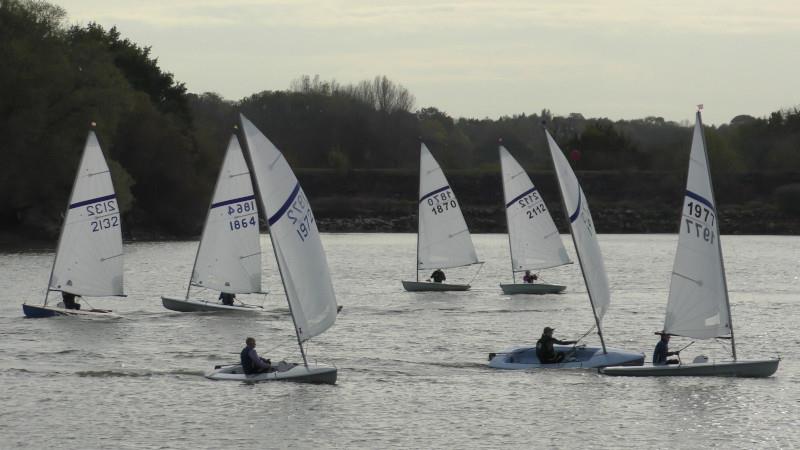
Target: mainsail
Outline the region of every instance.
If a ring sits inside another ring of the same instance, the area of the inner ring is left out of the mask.
[[[699,339],[730,336],[732,332],[729,313],[728,298],[719,237],[719,227],[703,134],[701,115],[698,110],[692,141],[686,191],[683,204],[678,244],[672,274],[664,328],[664,332]]]
[[[500,145],[499,150],[500,157],[511,258],[513,271],[538,270],[560,266],[571,262],[555,225],[539,192],[526,172],[504,147]]]
[[[600,250],[587,200],[569,163],[559,147],[547,130],[545,130],[549,148],[554,164],[563,200],[579,260],[598,326],[599,327],[610,303],[610,296],[609,285],[602,255]]]
[[[426,146],[422,143],[420,153],[420,175],[418,217],[419,215],[417,270],[458,267],[478,263],[477,255],[459,204],[440,167]]]
[[[302,342],[322,333],[334,324],[337,312],[337,305],[327,262],[313,214],[307,199],[287,161],[275,146],[244,116],[240,116],[259,196],[267,218],[274,251],[295,324],[298,339]]]
[[[261,291],[261,257],[258,214],[250,173],[237,138],[232,135],[225,155],[212,199],[192,274],[191,284],[229,293],[252,293]]]
[[[123,256],[120,213],[108,166],[94,132],[90,130],[73,188],[65,218],[49,284],[49,290],[61,291],[83,296],[123,296]]]

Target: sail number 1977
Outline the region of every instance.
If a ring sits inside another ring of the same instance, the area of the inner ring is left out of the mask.
[[[684,219],[686,227],[686,232],[713,245],[715,236],[714,226],[715,222],[715,215],[713,211],[703,204],[691,201],[686,205],[687,210],[684,215]]]

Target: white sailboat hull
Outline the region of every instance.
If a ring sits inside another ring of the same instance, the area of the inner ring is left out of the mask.
[[[753,378],[768,377],[774,374],[778,367],[780,359],[770,359],[768,360],[731,361],[696,363],[689,363],[685,364],[632,367],[612,367],[600,369],[600,373],[611,376],[628,376],[651,377],[676,376],[705,376],[728,377],[748,377]]]
[[[499,284],[504,294],[508,295],[523,294],[531,294],[538,295],[559,293],[565,290],[566,286],[559,285],[543,284],[524,283],[520,284]]]
[[[261,382],[270,381],[287,381],[318,384],[335,384],[337,379],[337,368],[331,366],[311,364],[307,367],[301,364],[287,363],[283,361],[276,366],[276,370],[272,372],[247,375],[243,373],[241,365],[218,366],[213,370],[205,374],[206,378],[219,381]]]
[[[406,291],[414,292],[431,291],[465,291],[469,290],[471,286],[468,284],[453,284],[443,283],[427,282],[407,281],[403,280],[402,283]]]
[[[68,309],[56,306],[44,305],[35,305],[23,304],[23,311],[26,317],[33,318],[40,318],[60,316],[68,316],[88,318],[102,317],[105,318],[118,318],[122,317],[109,310],[99,309]]]
[[[165,308],[175,311],[184,312],[233,312],[254,313],[262,310],[259,307],[250,305],[225,305],[221,303],[195,299],[183,299],[167,297],[162,296],[162,303]]]
[[[614,348],[607,348],[607,353],[603,353],[602,348],[583,346],[574,347],[570,345],[555,345],[554,349],[559,352],[569,353],[564,362],[552,364],[542,364],[536,355],[536,347],[529,347],[513,348],[497,354],[490,353],[489,367],[497,369],[517,370],[534,369],[576,369],[597,368],[609,366],[641,366],[644,361],[644,354],[631,352]]]

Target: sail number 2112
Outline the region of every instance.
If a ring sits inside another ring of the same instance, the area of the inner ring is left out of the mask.
[[[715,237],[714,225],[715,223],[715,215],[713,211],[706,206],[702,204],[691,201],[687,204],[687,211],[684,216],[686,227],[686,232],[713,245]]]

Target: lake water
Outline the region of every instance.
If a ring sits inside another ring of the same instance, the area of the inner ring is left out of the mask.
[[[339,382],[334,387],[275,382],[254,384],[208,381],[202,374],[216,364],[236,361],[246,335],[255,336],[261,354],[275,359],[300,357],[268,238],[263,235],[265,287],[272,294],[247,299],[267,309],[256,316],[174,313],[161,307],[161,294],[184,295],[196,248],[196,242],[131,243],[126,245],[126,299],[89,299],[94,307],[110,307],[125,317],[117,320],[23,319],[21,302],[41,303],[53,258],[51,251],[0,252],[0,409],[0,448],[269,448],[352,447],[671,448],[800,448],[800,340],[795,326],[800,318],[800,237],[726,236],[723,243],[739,358],[783,357],[778,373],[767,379],[683,378],[610,378],[588,370],[499,371],[487,368],[487,354],[513,345],[534,343],[544,326],[555,326],[557,338],[575,339],[590,329],[593,319],[578,264],[544,271],[541,280],[568,285],[565,295],[504,297],[497,283],[510,281],[506,235],[474,235],[479,256],[487,262],[467,293],[406,293],[399,280],[414,278],[415,236],[411,234],[323,234],[339,305],[345,305],[334,327],[309,343],[309,357],[339,367]],[[603,324],[607,345],[651,354],[663,319],[676,236],[671,235],[602,235],[600,240],[611,282],[612,304]],[[724,359],[729,354],[725,344],[698,342],[681,354],[686,358],[701,353]],[[447,270],[448,281],[469,280],[477,268]],[[691,341],[674,337],[670,345],[676,350]],[[593,333],[584,342],[599,344]],[[573,258],[572,243],[563,237]]]

